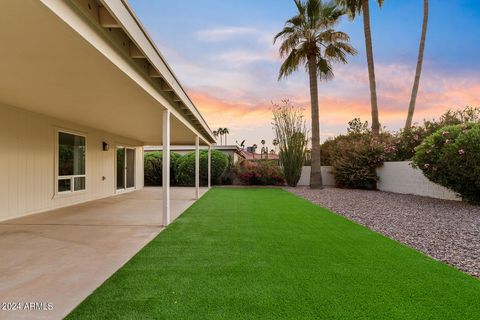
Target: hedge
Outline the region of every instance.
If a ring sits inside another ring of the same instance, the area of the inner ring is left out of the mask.
[[[195,183],[195,152],[191,152],[177,159],[175,166],[176,177],[175,178],[175,182],[180,185],[189,186],[193,186]],[[218,184],[228,164],[228,156],[217,150],[211,150],[211,180],[212,184]],[[203,149],[200,153],[200,185],[207,185],[208,173],[208,152]]]
[[[144,158],[144,182],[145,186],[161,186],[163,173],[162,169],[163,161],[162,162],[163,156],[162,152],[157,151],[153,152],[149,152],[145,153]],[[170,165],[170,183],[174,185],[176,173],[176,162],[182,157],[179,154],[172,152],[170,154],[171,167]]]

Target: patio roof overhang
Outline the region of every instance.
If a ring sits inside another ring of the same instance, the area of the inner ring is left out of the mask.
[[[70,1],[43,0],[39,1],[0,1],[0,41],[4,44],[0,48],[0,102],[57,118],[131,138],[147,145],[162,145],[162,115],[165,108],[171,112],[171,144],[193,144],[198,135],[202,144],[212,144],[215,139],[210,129],[183,89],[175,76],[125,2],[118,0],[74,0]]]

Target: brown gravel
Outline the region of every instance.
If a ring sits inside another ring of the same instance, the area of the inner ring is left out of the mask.
[[[327,188],[320,190],[313,190],[306,187],[288,188],[284,189],[331,210],[369,228],[410,246],[436,259],[447,263],[475,277],[480,278],[480,206],[469,205],[461,202],[442,200],[418,196],[376,191]]]

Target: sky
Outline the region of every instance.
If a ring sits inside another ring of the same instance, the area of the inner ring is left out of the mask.
[[[213,131],[220,127],[229,129],[228,144],[245,140],[247,145],[258,144],[264,139],[270,144],[274,137],[272,129],[272,103],[281,103],[282,99],[287,99],[294,105],[305,110],[306,119],[310,118],[310,110],[308,77],[303,68],[287,79],[278,81],[278,71],[282,62],[278,53],[278,45],[273,45],[273,37],[296,12],[293,0],[189,0],[175,1],[159,0],[130,0],[129,2],[195,104]],[[449,109],[458,109],[467,105],[480,106],[480,0],[430,0],[430,13],[423,69],[414,121],[436,118]],[[403,126],[407,112],[417,59],[423,15],[423,0],[386,0],[381,9],[371,0],[371,19],[380,119],[381,124],[389,130],[397,130]],[[362,19],[351,22],[346,16],[336,28],[349,34],[358,54],[350,59],[348,65],[335,65],[333,81],[319,83],[320,126],[322,140],[345,132],[348,121],[357,117],[370,122],[370,101]]]

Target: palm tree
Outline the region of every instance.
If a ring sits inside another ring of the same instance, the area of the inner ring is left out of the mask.
[[[258,148],[257,144],[253,144],[252,149],[252,156],[254,160],[255,158],[255,153],[257,148]]]
[[[428,0],[424,0],[424,13],[422,31],[419,49],[417,64],[414,82],[412,90],[411,98],[409,106],[407,118],[405,126],[405,130],[411,128],[415,108],[418,91],[419,87],[421,72],[422,72],[423,60],[425,45],[429,13],[429,5]]]
[[[220,145],[224,144],[223,143],[223,133],[224,135],[223,131],[223,127],[222,129],[221,127],[217,129],[217,131],[220,136]]]
[[[268,157],[268,147],[265,147],[265,144],[266,142],[263,138],[261,141],[262,146],[261,151],[261,159],[263,159],[263,154],[267,154],[267,159]]]
[[[365,38],[366,53],[368,69],[371,104],[372,126],[372,132],[377,135],[379,134],[380,128],[378,109],[374,63],[372,39],[370,24],[370,19],[369,0],[338,0],[336,1],[347,9],[352,20],[359,14],[363,14],[363,22]],[[380,8],[383,4],[384,0],[376,0]]]
[[[279,142],[277,138],[274,138],[272,142],[272,143],[274,147],[274,151],[276,154],[277,147],[279,143]]]
[[[357,52],[349,43],[350,38],[347,34],[333,29],[346,11],[334,2],[325,3],[321,0],[294,0],[299,13],[286,22],[284,29],[275,36],[274,43],[281,38],[280,56],[285,59],[280,69],[279,79],[289,76],[304,64],[308,71],[310,84],[311,111],[312,121],[312,162],[310,182],[310,188],[323,188],[321,172],[320,149],[319,111],[318,98],[318,80],[328,80],[334,77],[332,62],[347,63],[347,55],[353,55]]]
[[[225,136],[225,145],[227,145],[227,135],[229,134],[229,130],[228,128],[224,128],[223,131],[223,132]]]
[[[219,133],[217,132],[219,131],[215,130],[213,132],[214,137],[217,138],[218,138]]]

